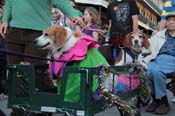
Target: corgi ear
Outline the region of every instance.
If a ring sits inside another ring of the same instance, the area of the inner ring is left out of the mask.
[[[62,45],[66,40],[67,35],[67,31],[64,27],[58,26],[56,26],[54,32],[54,44],[56,48],[62,46]]]
[[[150,44],[148,38],[146,34],[142,33],[143,35],[143,43],[142,44],[144,48],[148,49],[150,46]]]

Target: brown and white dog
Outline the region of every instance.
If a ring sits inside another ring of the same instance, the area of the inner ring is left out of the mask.
[[[115,61],[115,65],[118,66],[126,65],[129,64],[133,63],[136,57],[136,60],[139,54],[144,54],[148,53],[148,55],[150,51],[149,50],[149,44],[150,46],[148,39],[148,37],[142,32],[138,32],[136,33],[132,32],[130,33],[126,36],[126,38],[124,42],[124,46],[130,49],[129,53],[127,52],[125,48],[119,48],[117,52],[117,60]],[[132,57],[133,55],[134,57],[134,58]]]
[[[66,27],[64,27],[56,25],[57,26],[52,26],[46,29],[40,37],[36,38],[36,45],[42,49],[45,49],[50,50],[49,56],[50,55],[52,55],[54,57],[60,57],[64,52],[69,50],[70,49],[75,45],[77,41],[81,36],[82,35],[76,32],[73,32],[70,28]]]
[[[49,63],[49,67],[52,78],[52,74],[56,75],[63,76],[64,70],[65,66],[69,66],[84,67],[94,67],[100,65],[108,65],[107,61],[105,59],[100,53],[97,48],[98,48],[98,45],[96,41],[92,37],[84,35],[82,35],[76,32],[73,32],[70,28],[66,27],[59,26],[57,25],[58,26],[53,26],[46,29],[40,37],[36,38],[36,45],[42,49],[50,50],[50,51],[49,55],[54,57],[55,60],[62,60],[67,61],[66,63],[62,62],[58,62],[54,61]],[[72,75],[68,75],[66,84],[64,100],[67,101],[74,102],[78,102],[79,95],[80,81],[81,75],[80,75],[76,73],[71,74]],[[98,86],[98,85],[97,81],[94,81],[93,85]],[[57,81],[55,80],[52,82],[55,84],[61,84],[56,82]],[[95,80],[95,79],[96,78],[92,79]],[[73,84],[73,89],[72,87]]]

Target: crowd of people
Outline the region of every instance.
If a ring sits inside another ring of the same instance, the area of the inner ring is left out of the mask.
[[[47,51],[43,51],[34,46],[34,39],[40,35],[41,35],[43,30],[52,25],[57,25],[68,26],[74,30],[82,34],[91,36],[94,39],[101,44],[113,44],[113,49],[114,57],[118,57],[114,55],[117,52],[115,48],[117,46],[125,47],[127,44],[126,36],[129,32],[133,32],[137,33],[139,30],[138,22],[139,10],[135,1],[136,0],[116,0],[108,5],[107,12],[107,16],[110,23],[102,25],[99,13],[97,9],[93,7],[86,7],[84,11],[79,10],[74,8],[76,5],[74,1],[65,0],[62,2],[59,0],[52,0],[50,4],[49,0],[41,1],[36,0],[30,1],[15,1],[7,0],[3,10],[0,6],[0,18],[2,18],[1,22],[0,31],[1,36],[0,40],[1,42],[5,39],[6,48],[11,51],[16,52],[25,53],[42,57],[47,57]],[[147,112],[152,112],[161,115],[167,114],[170,110],[170,106],[167,99],[166,84],[166,74],[175,71],[175,0],[167,0],[163,9],[162,14],[161,20],[159,26],[158,32],[153,35],[150,39],[150,48],[152,53],[142,60],[147,64],[147,74],[148,80],[151,90],[152,98],[153,98],[152,102],[146,109]],[[40,61],[33,59],[25,58],[17,56],[8,56],[8,64],[17,64],[22,61],[29,62],[33,64],[42,64],[47,62],[45,61]],[[0,84],[0,98],[7,98],[7,96],[4,96],[5,91],[2,86],[2,81]],[[11,116],[18,116],[23,115],[16,112],[18,111],[14,111]],[[0,80],[3,80],[1,75]],[[172,101],[175,102],[175,97]],[[2,10],[4,11],[2,16]],[[47,82],[51,82],[49,79]]]

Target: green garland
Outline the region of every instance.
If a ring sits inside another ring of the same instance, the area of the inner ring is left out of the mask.
[[[139,95],[144,98],[148,98],[152,95],[149,93],[151,93],[149,88],[147,79],[146,75],[146,71],[144,69],[141,65],[135,65],[139,68],[136,69],[139,71],[140,80],[141,84],[139,90]]]
[[[102,85],[104,84],[106,79],[110,74],[111,73],[115,75],[117,75],[117,71],[115,71],[115,70],[108,67],[106,67],[102,66],[101,68],[100,66],[100,72],[97,78],[98,78],[103,97],[105,98],[106,103],[110,105],[110,107],[113,103],[115,105],[124,112],[128,114],[129,116],[136,115],[138,113],[138,109],[134,106],[130,106],[126,101],[122,100],[121,99],[120,97],[114,94],[104,87],[106,86]],[[129,70],[129,71],[133,71],[130,73],[135,73],[139,74],[140,78],[140,80],[141,84],[139,88],[139,93],[137,94],[143,98],[148,98],[150,95],[150,91],[147,83],[146,72],[142,66],[141,65],[133,64],[133,65]]]

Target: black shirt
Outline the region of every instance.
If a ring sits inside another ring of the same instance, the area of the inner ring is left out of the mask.
[[[135,0],[124,0],[120,1],[116,1],[109,4],[108,7],[107,13],[108,19],[112,21],[112,23],[110,33],[111,36],[115,36],[119,34],[121,35],[125,35],[128,34],[128,33],[133,31],[132,15],[139,15],[139,10],[136,4]]]

